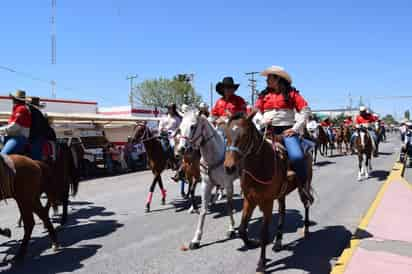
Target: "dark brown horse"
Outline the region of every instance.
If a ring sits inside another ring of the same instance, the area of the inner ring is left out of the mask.
[[[200,160],[201,156],[199,150],[189,149],[185,151],[182,160],[182,168],[185,175],[185,178],[189,185],[187,196],[190,198],[190,202],[191,206],[189,210],[190,213],[197,212],[197,206],[195,200],[195,192],[197,183],[201,182],[200,165]]]
[[[150,207],[154,191],[157,184],[158,184],[162,195],[162,199],[161,202],[163,206],[166,202],[166,191],[163,185],[161,174],[167,167],[168,161],[168,157],[164,151],[161,143],[158,136],[155,136],[150,129],[145,123],[141,123],[137,125],[133,135],[133,140],[139,142],[143,142],[147,154],[148,160],[149,165],[154,176],[149,192],[146,203],[145,208],[145,212],[150,212]]]
[[[253,111],[247,118],[240,116],[234,117],[230,120],[226,131],[227,139],[227,150],[224,164],[226,172],[233,172],[239,169],[241,176],[241,185],[244,195],[242,218],[238,233],[247,247],[252,244],[248,237],[247,228],[250,219],[256,206],[260,208],[263,213],[263,221],[260,240],[261,252],[257,268],[257,273],[264,273],[266,264],[266,246],[268,242],[269,226],[272,219],[273,201],[278,199],[279,207],[279,221],[275,244],[275,250],[278,251],[282,249],[283,228],[285,216],[285,202],[286,196],[298,187],[297,176],[289,170],[290,166],[287,159],[287,154],[280,144],[273,146],[270,142],[266,141],[254,125],[252,121],[254,115]],[[304,187],[309,193],[311,189],[312,167],[312,160],[310,155],[307,155],[308,180],[304,183]],[[301,197],[305,210],[304,235],[307,236],[309,232],[309,208],[310,204]]]
[[[343,126],[343,143],[345,147],[345,150],[346,154],[349,154],[351,150],[351,140],[352,132],[350,127],[348,126]]]
[[[32,231],[35,224],[33,214],[34,213],[41,219],[49,234],[54,248],[58,248],[56,233],[51,223],[46,210],[42,205],[40,199],[43,183],[52,181],[52,173],[49,167],[45,164],[41,162],[32,160],[26,156],[16,155],[10,155],[9,158],[14,166],[15,172],[9,167],[4,158],[0,156],[0,167],[1,189],[0,199],[12,198],[16,200],[24,226],[24,236],[20,247],[15,259],[19,260],[23,259],[26,253],[29,241],[31,237]]]
[[[319,150],[322,156],[328,156],[328,151],[330,148],[330,155],[334,154],[333,153],[333,150],[328,136],[323,127],[319,125],[318,128],[318,136],[319,146]]]
[[[340,127],[336,129],[336,137],[337,149],[341,156],[342,154],[343,156],[343,152],[344,134],[344,130],[343,126],[340,126]]]
[[[354,141],[356,150],[357,150],[358,156],[358,166],[359,170],[358,175],[358,181],[360,181],[364,178],[369,178],[369,172],[372,168],[371,162],[373,147],[372,143],[373,141],[372,139],[366,130],[357,130],[357,136],[356,136]],[[363,165],[363,156],[365,156],[365,165]]]

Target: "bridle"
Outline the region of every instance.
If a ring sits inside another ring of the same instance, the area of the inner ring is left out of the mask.
[[[145,125],[138,125],[138,127],[143,127],[143,133],[139,138],[141,143],[142,142],[143,142],[151,140],[156,138],[156,136],[150,136],[151,134],[151,132],[149,128]],[[136,138],[135,139],[136,141]]]
[[[203,133],[203,132],[205,128],[205,124],[203,122],[202,125],[200,127],[200,133],[195,137],[194,137],[199,128],[199,120],[196,121],[198,122],[194,125],[194,129],[193,129],[188,137],[186,136],[181,135],[180,138],[186,140],[191,146],[196,148],[195,144],[197,143],[200,138],[202,138],[201,142],[200,143],[200,147],[202,147],[204,146],[215,137],[216,133],[214,130],[212,135],[207,137],[208,138],[204,138]]]

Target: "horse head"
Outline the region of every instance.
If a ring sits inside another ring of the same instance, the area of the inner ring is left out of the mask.
[[[146,125],[145,123],[138,123],[136,126],[135,131],[134,129],[133,137],[132,137],[134,141],[140,142],[144,139],[148,137],[147,135],[149,134],[149,129]]]
[[[176,151],[179,156],[183,155],[186,150],[191,146],[200,146],[201,136],[203,134],[202,129],[204,126],[203,124],[208,121],[202,116],[198,115],[197,111],[193,110],[189,110],[184,113],[181,123],[179,127],[180,135],[180,139],[177,146]]]
[[[226,173],[233,174],[242,163],[242,159],[250,153],[254,148],[252,144],[262,138],[253,121],[256,111],[252,111],[247,117],[242,114],[237,114],[231,117],[225,129],[227,139],[224,166]]]

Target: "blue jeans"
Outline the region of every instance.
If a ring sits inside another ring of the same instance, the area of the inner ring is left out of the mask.
[[[305,183],[307,179],[307,175],[306,164],[303,150],[302,149],[301,142],[299,138],[299,136],[295,135],[297,136],[285,137],[283,138],[286,149],[287,149],[289,161],[291,162],[294,169],[298,178],[300,179],[302,183]]]
[[[327,134],[329,138],[330,142],[334,143],[334,138],[335,140],[334,136],[335,137],[331,128],[327,128]]]
[[[31,141],[31,158],[34,160],[42,160],[42,151],[43,145],[45,141],[44,138],[40,137],[36,138]]]
[[[22,136],[7,136],[9,137],[5,137],[4,147],[1,151],[2,154],[7,154],[5,155],[14,154],[21,154],[24,152],[24,148],[27,143],[28,143],[28,139],[26,137]]]

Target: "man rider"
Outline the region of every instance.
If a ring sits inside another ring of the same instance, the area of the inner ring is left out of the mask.
[[[403,160],[403,156],[404,158],[406,153],[407,154],[409,158],[409,161],[408,166],[412,166],[412,123],[411,121],[407,121],[406,123],[405,121],[406,130],[404,140],[402,144],[401,151],[401,161]]]
[[[12,97],[13,103],[12,113],[10,117],[7,125],[0,127],[0,134],[5,136],[4,145],[1,151],[2,154],[22,154],[28,141],[30,133],[30,128],[32,123],[30,111],[26,104],[26,92],[21,90],[17,90],[15,95],[11,94],[9,95]]]

